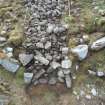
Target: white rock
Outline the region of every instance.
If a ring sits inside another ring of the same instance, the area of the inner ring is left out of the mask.
[[[88,70],[88,73],[95,76],[96,74],[97,73],[91,70]]]
[[[88,45],[79,45],[76,47],[71,49],[71,52],[77,55],[80,61],[81,60],[82,60],[86,58],[88,53]]]
[[[69,69],[63,69],[63,73],[66,75],[71,73],[70,67]]]
[[[86,95],[85,98],[89,100],[92,98],[91,95]]]
[[[69,50],[69,48],[67,47],[63,47],[62,50],[62,54],[68,54]]]
[[[94,87],[91,91],[92,95],[95,96],[97,95],[96,89]]]
[[[32,79],[33,75],[33,73],[24,73],[24,79],[25,83],[30,83]]]
[[[59,77],[64,77],[64,74],[62,70],[59,70],[57,74],[58,74]]]
[[[105,47],[105,37],[102,38],[92,43],[91,48],[92,50],[96,50],[96,51],[101,49],[101,48]]]
[[[105,76],[105,73],[101,71],[97,71],[97,76],[101,77],[104,76]]]
[[[66,69],[71,68],[72,65],[72,61],[68,58],[67,58],[61,62],[61,64],[62,68]]]
[[[9,47],[5,47],[7,48],[3,49],[3,52],[6,53],[13,52],[13,48]]]

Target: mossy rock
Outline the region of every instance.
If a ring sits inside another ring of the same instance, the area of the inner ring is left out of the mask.
[[[21,26],[17,25],[16,25],[15,29],[11,32],[10,33],[9,37],[8,42],[14,45],[14,46],[18,46],[21,45],[24,38],[23,36],[23,32]]]

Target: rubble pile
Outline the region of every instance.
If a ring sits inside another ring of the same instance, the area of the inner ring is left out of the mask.
[[[32,82],[35,85],[39,83],[43,84],[47,83],[51,85],[53,85],[57,83],[58,82],[64,82],[66,83],[68,88],[72,87],[71,86],[70,67],[71,69],[72,63],[67,56],[69,50],[66,45],[67,39],[66,40],[67,34],[67,25],[61,21],[61,18],[65,11],[66,6],[65,3],[67,3],[63,0],[27,0],[26,2],[26,6],[31,13],[29,23],[26,27],[25,29],[26,29],[25,33],[26,35],[26,39],[24,43],[23,42],[23,47],[28,50],[27,51],[26,54],[20,54],[19,57],[20,60],[23,65],[26,66],[26,70],[25,77],[27,78],[27,73],[30,74],[28,77],[32,78]],[[31,80],[31,79],[27,79],[29,80]],[[33,59],[32,57],[33,54]]]

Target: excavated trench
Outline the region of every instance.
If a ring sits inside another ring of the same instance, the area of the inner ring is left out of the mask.
[[[30,60],[33,55],[34,57],[34,58],[32,62],[25,66],[26,68],[26,75],[29,74],[27,75],[33,76],[31,83],[35,85],[40,84],[47,84],[54,85],[59,82],[62,83],[66,82],[67,87],[70,88],[71,86],[71,80],[70,73],[71,63],[68,57],[67,37],[67,25],[62,21],[62,17],[65,13],[65,10],[67,10],[67,2],[63,0],[26,0],[26,4],[25,4],[27,11],[28,16],[29,14],[29,20],[25,28],[25,36],[26,38],[24,44],[23,42],[23,46],[26,50],[27,55],[28,54],[30,58],[29,58]],[[20,57],[22,56],[21,54]]]

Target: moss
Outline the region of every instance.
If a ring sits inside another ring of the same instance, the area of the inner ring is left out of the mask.
[[[24,77],[23,79],[24,72],[24,68],[21,67],[16,74],[16,75],[11,73],[6,70],[2,68],[0,68],[0,76],[6,80],[8,80],[8,82],[13,83],[13,82],[17,85],[22,86],[24,83]]]
[[[83,23],[85,27],[84,26],[84,31],[88,33],[94,32],[95,31],[97,27],[96,28],[96,24],[95,20],[96,22],[96,17],[94,13],[93,13],[91,9],[85,8],[81,13],[81,20]]]
[[[23,32],[22,27],[18,24],[16,24],[15,29],[10,33],[9,37],[8,42],[16,46],[17,46],[21,45],[24,39],[23,38]]]

